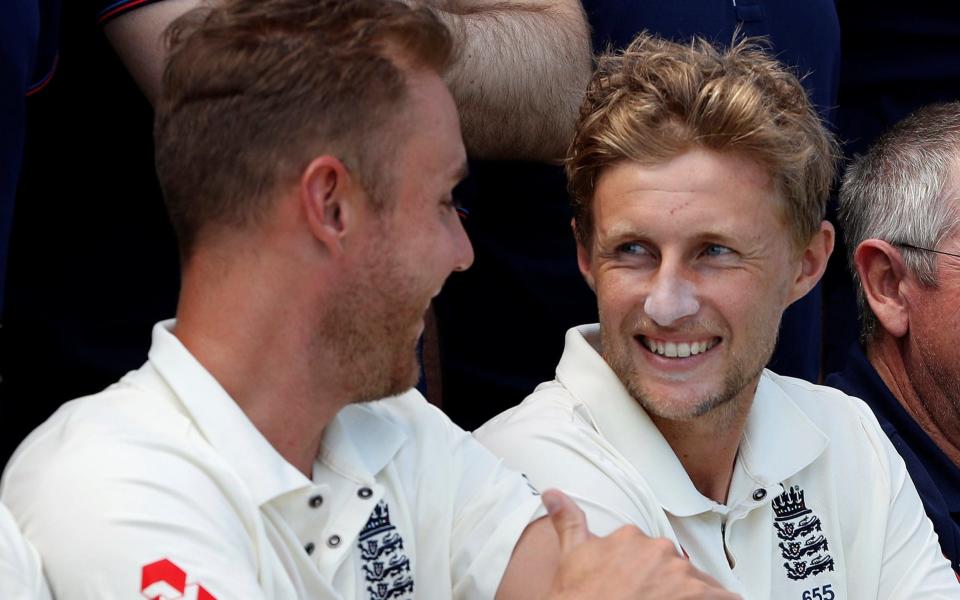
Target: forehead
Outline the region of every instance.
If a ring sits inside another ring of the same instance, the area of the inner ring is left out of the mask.
[[[394,120],[394,125],[402,132],[401,137],[405,139],[409,151],[424,153],[424,160],[436,159],[442,161],[463,162],[466,155],[461,136],[459,117],[455,103],[445,83],[436,72],[424,69],[417,69],[406,73],[407,101],[403,103]]]
[[[628,221],[631,227],[641,226],[648,229],[676,226],[718,227],[749,223],[768,225],[773,221],[782,222],[783,203],[773,185],[770,175],[757,161],[736,153],[719,153],[702,149],[693,149],[662,163],[651,165],[622,160],[603,171],[595,189],[593,207],[596,227],[602,236],[610,228],[624,225],[621,221]]]
[[[465,176],[467,155],[461,135],[459,117],[455,103],[445,83],[436,72],[424,69],[407,72],[407,97],[392,120],[397,142],[395,155],[391,159],[392,164],[384,167],[393,169],[395,185],[394,193],[398,201],[393,205],[435,202],[448,193],[455,183]]]

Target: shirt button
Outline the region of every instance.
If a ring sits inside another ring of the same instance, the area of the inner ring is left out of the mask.
[[[767,494],[766,490],[761,488],[754,491],[752,496],[755,501],[759,501],[764,499]]]
[[[323,497],[320,495],[315,495],[308,500],[310,508],[316,508],[322,505],[323,501]]]
[[[371,489],[367,487],[363,487],[358,490],[358,496],[363,499],[367,499],[371,497],[373,493]]]
[[[336,548],[340,544],[341,540],[340,536],[336,535],[331,535],[327,541],[327,545],[332,548]]]
[[[314,552],[315,548],[315,544],[312,542],[310,542],[306,544],[304,548],[307,554],[310,555]]]

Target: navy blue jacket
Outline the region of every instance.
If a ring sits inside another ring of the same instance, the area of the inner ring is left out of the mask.
[[[943,553],[950,561],[955,572],[960,574],[960,469],[941,450],[913,419],[887,387],[860,347],[856,344],[849,353],[846,370],[827,376],[826,384],[839,389],[866,402],[874,412],[882,428],[904,461],[918,491],[926,511],[938,536]]]

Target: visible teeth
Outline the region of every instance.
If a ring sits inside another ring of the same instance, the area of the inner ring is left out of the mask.
[[[659,355],[674,358],[676,357],[683,358],[687,357],[705,352],[714,345],[713,341],[693,342],[678,342],[653,340],[648,338],[643,338],[644,344],[650,351]]]

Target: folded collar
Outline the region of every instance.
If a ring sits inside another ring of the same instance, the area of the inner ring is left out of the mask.
[[[640,404],[633,398],[597,351],[599,344],[599,326],[595,324],[573,328],[567,332],[565,350],[557,369],[557,378],[588,410],[598,430],[641,475],[655,491],[662,508],[676,516],[685,517],[709,511],[717,504],[702,495],[695,487],[674,452]],[[767,371],[761,378],[740,446],[739,460],[745,470],[762,485],[778,483],[794,474],[817,458],[827,444],[827,438],[796,405],[771,377]]]
[[[293,490],[311,485],[311,481],[291,464],[273,447],[219,383],[196,359],[172,332],[175,320],[167,320],[154,326],[152,346],[149,353],[150,362],[174,392],[204,438],[244,481],[258,506]],[[351,405],[340,411],[326,428],[322,442],[321,459],[339,473],[361,482],[372,483],[375,475],[387,464],[404,442],[406,435],[399,427],[377,414],[367,405]]]

